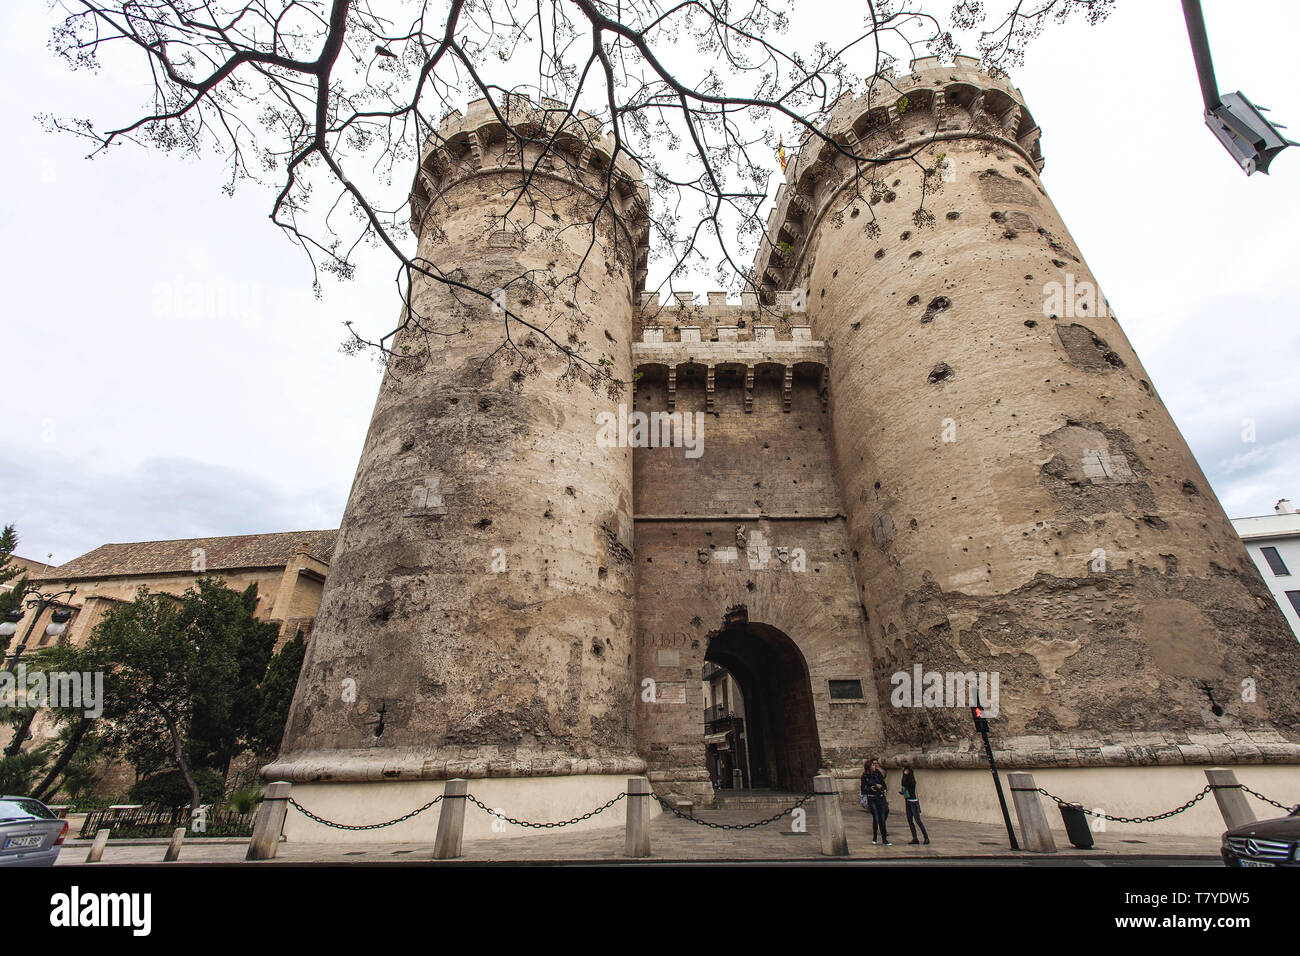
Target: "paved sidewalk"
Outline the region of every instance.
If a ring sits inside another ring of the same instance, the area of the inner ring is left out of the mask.
[[[745,831],[711,829],[667,814],[651,823],[652,862],[793,861],[825,861],[820,852],[815,810],[808,810],[805,833],[792,832],[790,816],[767,826]],[[857,860],[904,861],[985,860],[991,862],[1045,860],[1045,855],[1010,851],[1004,826],[927,819],[932,845],[908,845],[910,834],[903,819],[889,830],[895,846],[871,845],[871,817],[855,807],[843,808],[850,857]],[[520,831],[513,827],[507,833],[465,842],[463,858],[454,862],[513,862],[530,864],[556,862],[625,862],[623,827],[584,832]],[[1141,836],[1095,833],[1096,848],[1087,851],[1073,849],[1062,830],[1054,832],[1059,853],[1050,858],[1066,863],[1122,863],[1125,858],[1159,858],[1170,863],[1219,863],[1219,840],[1214,837]],[[432,860],[432,845],[383,843],[311,844],[283,842],[275,860],[260,865],[318,863],[343,864],[425,863]],[[194,838],[185,842],[179,863],[232,864],[244,862],[247,840]],[[110,864],[161,864],[166,840],[109,842],[103,862]],[[769,815],[761,810],[701,811],[700,819],[718,823],[745,823]],[[90,841],[70,841],[59,856],[58,865],[83,864]]]

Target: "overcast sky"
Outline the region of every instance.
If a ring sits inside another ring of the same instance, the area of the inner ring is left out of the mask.
[[[0,111],[6,136],[0,163],[8,189],[0,214],[6,296],[0,349],[9,384],[0,465],[0,522],[18,524],[23,556],[62,563],[105,542],[337,527],[380,381],[372,361],[339,354],[346,319],[389,324],[398,312],[389,262],[372,258],[354,283],[328,285],[318,301],[306,260],[267,219],[268,197],[254,188],[224,197],[220,161],[183,160],[132,147],[86,162],[84,142],[43,133],[31,117],[38,112],[92,115],[105,127],[148,93],[132,78],[72,73],[48,52],[50,16],[43,2],[0,6]],[[1051,25],[1013,76],[1043,131],[1044,183],[1095,273],[1107,298],[1230,516],[1266,514],[1279,497],[1300,498],[1296,229],[1300,202],[1300,147],[1282,154],[1269,176],[1246,177],[1203,126],[1198,88],[1179,3],[1120,0],[1116,14],[1101,27]],[[1290,54],[1300,31],[1300,3],[1251,2],[1204,0],[1221,89],[1241,90],[1300,135],[1300,92]],[[795,38],[811,37],[855,4],[798,1]],[[1246,419],[1254,422],[1255,442],[1242,441]]]

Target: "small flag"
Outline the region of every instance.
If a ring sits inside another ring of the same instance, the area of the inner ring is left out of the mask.
[[[783,172],[786,172],[787,160],[783,144],[783,137],[779,139],[778,150],[778,159]]]

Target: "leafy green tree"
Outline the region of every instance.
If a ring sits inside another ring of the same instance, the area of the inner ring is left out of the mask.
[[[22,568],[11,559],[19,540],[13,524],[4,527],[0,534],[0,585],[9,586],[0,588],[0,619],[21,604],[28,582]],[[0,637],[0,655],[7,653],[12,637]]]
[[[139,781],[130,788],[129,798],[132,802],[167,807],[183,806],[192,799],[187,782],[177,771],[171,770],[156,774]],[[223,795],[224,785],[221,776],[213,771],[205,768],[193,770],[193,779],[198,786],[202,804],[217,803]]]
[[[85,717],[63,725],[58,737],[42,745],[37,751],[45,760],[48,768],[43,778],[31,789],[30,796],[47,802],[54,794],[63,793],[74,802],[93,790],[102,775],[97,762],[107,754],[105,745],[96,732],[96,722]]]
[[[189,743],[193,765],[212,769],[226,777],[233,757],[245,748],[255,729],[262,705],[262,684],[278,632],[277,624],[256,620],[257,588],[254,583],[241,593],[227,587],[221,579],[201,578],[182,600],[182,614],[211,668],[206,680],[195,688],[194,712]]]
[[[152,593],[142,586],[132,602],[114,606],[96,627],[86,646],[87,653],[100,662],[104,672],[104,712],[107,740],[129,758],[141,774],[155,768],[165,747],[189,790],[194,808],[202,804],[187,752],[186,735],[194,714],[195,701],[210,683],[209,662],[181,612],[180,602],[168,595]],[[217,661],[218,673],[231,669]]]
[[[221,579],[203,577],[179,598],[140,589],[133,601],[111,608],[84,646],[59,645],[39,651],[28,663],[28,669],[104,674],[102,722],[85,717],[83,706],[50,711],[62,728],[59,740],[42,747],[32,758],[9,767],[11,779],[42,796],[55,792],[60,780],[82,780],[88,772],[86,748],[121,753],[144,778],[173,767],[197,806],[203,769],[226,777],[233,757],[247,747],[262,753],[277,747],[306,648],[300,634],[272,659],[277,625],[256,619],[257,589],[253,584],[241,593],[230,588]]]
[[[19,795],[26,795],[31,791],[34,778],[39,774],[44,762],[42,756],[32,751],[28,751],[9,756],[0,757],[0,794]]]
[[[113,607],[97,627],[84,649],[86,659],[95,661],[105,675],[105,741],[127,757],[143,778],[169,766],[178,769],[197,807],[200,803],[197,771],[204,768],[225,776],[234,757],[253,739],[262,711],[262,685],[277,632],[276,624],[256,620],[257,590],[255,584],[238,593],[218,578],[202,577],[179,599],[141,589],[133,602]]]
[[[271,660],[262,683],[261,692],[261,704],[254,731],[249,741],[251,749],[259,756],[273,756],[280,746],[300,671],[305,657],[306,643],[300,630],[291,641],[287,642]]]
[[[41,800],[56,791],[60,776],[72,775],[78,780],[94,772],[87,763],[92,752],[97,750],[94,729],[96,721],[86,714],[91,702],[83,694],[83,699],[74,701],[46,700],[42,709],[60,730],[58,737],[41,745],[35,750],[41,757],[44,774],[32,789],[31,796]],[[28,676],[43,671],[47,676],[47,686],[53,686],[56,675],[74,673],[89,675],[101,670],[101,666],[88,650],[65,643],[59,643],[24,658]]]

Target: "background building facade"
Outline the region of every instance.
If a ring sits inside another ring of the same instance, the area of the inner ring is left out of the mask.
[[[301,631],[309,641],[337,532],[325,530],[107,544],[57,567],[26,561],[29,584],[50,595],[75,588],[75,593],[44,610],[32,628],[30,641],[18,652],[36,611],[27,608],[6,653],[5,667],[11,669],[24,658],[58,641],[83,645],[112,606],[134,600],[141,587],[179,599],[201,574],[220,578],[231,588],[241,592],[253,583],[258,587],[257,619],[280,624],[275,650]],[[97,789],[110,796],[122,795],[135,779],[132,771],[124,763],[106,766]],[[59,727],[40,714],[31,724],[27,750],[57,735]],[[65,632],[54,637],[44,633],[54,612],[61,607],[73,613]],[[9,744],[14,730],[7,724],[0,726],[0,750]]]
[[[1295,635],[1300,639],[1300,515],[1289,500],[1283,498],[1275,505],[1274,514],[1233,519],[1232,524],[1245,543],[1250,556]]]

